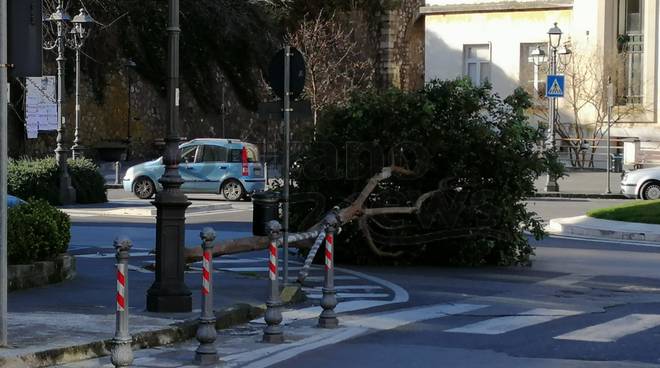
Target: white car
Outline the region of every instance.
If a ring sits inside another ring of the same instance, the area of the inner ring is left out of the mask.
[[[626,173],[623,177],[621,183],[621,191],[623,195],[629,198],[652,200],[660,199],[660,167],[655,167],[631,171]]]

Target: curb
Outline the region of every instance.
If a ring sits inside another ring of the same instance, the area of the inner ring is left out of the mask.
[[[621,194],[587,193],[574,193],[552,192],[536,192],[529,198],[561,198],[596,199],[630,199]]]
[[[635,241],[650,242],[660,242],[660,226],[656,225],[657,229],[653,229],[645,231],[627,229],[623,228],[631,223],[617,221],[596,219],[585,216],[577,216],[579,217],[551,219],[546,229],[548,233],[556,235],[562,235],[611,240]],[[588,220],[592,224],[588,224],[573,223],[582,220]],[[652,227],[653,225],[647,225]]]
[[[9,358],[0,358],[0,366],[7,368],[46,367],[53,365],[60,365],[110,355],[111,339],[99,341],[42,351]],[[133,335],[132,348],[136,350],[155,347],[185,341],[195,337],[197,329],[198,320],[196,318],[173,324],[168,327],[158,330],[141,332]],[[215,312],[216,316],[216,329],[223,329],[250,321],[263,316],[265,312],[265,307],[246,304],[238,304]]]

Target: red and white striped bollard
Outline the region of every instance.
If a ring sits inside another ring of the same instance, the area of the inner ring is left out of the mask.
[[[272,343],[280,343],[284,342],[284,338],[282,328],[280,324],[282,321],[282,302],[280,296],[278,277],[278,251],[277,242],[281,235],[281,226],[279,222],[273,220],[267,223],[267,230],[269,234],[269,249],[268,247],[269,259],[268,265],[269,273],[269,286],[270,292],[266,303],[267,307],[264,319],[268,326],[264,329],[263,342]]]
[[[325,274],[324,285],[322,289],[323,294],[321,301],[321,305],[323,309],[319,317],[318,325],[322,328],[334,328],[338,327],[338,319],[334,309],[338,303],[336,296],[336,291],[334,285],[334,236],[336,232],[336,225],[330,224],[326,230],[325,249]]]
[[[218,355],[214,344],[217,336],[216,328],[216,320],[213,308],[213,255],[213,242],[216,237],[215,231],[211,228],[206,227],[199,233],[202,240],[203,256],[202,289],[202,312],[199,321],[196,337],[200,344],[196,351],[195,359],[195,363],[202,365],[215,365],[218,361]]]
[[[132,337],[129,333],[128,284],[128,265],[129,251],[132,246],[132,242],[127,237],[119,237],[113,242],[116,249],[116,255],[117,263],[116,268],[117,272],[116,311],[116,331],[115,336],[112,341],[111,354],[111,362],[116,367],[129,367],[133,361],[133,354],[131,345],[132,341]]]

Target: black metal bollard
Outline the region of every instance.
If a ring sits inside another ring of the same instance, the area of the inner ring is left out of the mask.
[[[318,326],[322,328],[338,328],[338,319],[334,309],[338,303],[336,296],[336,291],[334,285],[334,236],[336,232],[336,224],[330,224],[327,229],[325,244],[325,275],[324,286],[322,290],[323,294],[321,301],[321,305],[323,309],[319,317]]]
[[[275,221],[271,221],[267,223],[267,228],[269,235],[269,296],[266,303],[267,308],[264,319],[268,326],[264,329],[263,342],[270,343],[280,343],[284,342],[284,338],[282,328],[280,325],[282,321],[282,314],[281,310],[282,306],[278,280],[278,252],[277,241],[281,234],[281,226],[279,222]]]
[[[202,289],[202,311],[196,335],[197,339],[200,343],[196,351],[195,359],[195,363],[202,365],[215,365],[218,361],[218,355],[214,344],[217,334],[215,326],[216,320],[213,308],[213,269],[212,260],[213,242],[216,237],[215,231],[211,228],[206,227],[199,233],[202,240],[203,256]]]
[[[116,331],[114,339],[112,340],[111,357],[112,364],[116,367],[129,367],[133,362],[133,354],[131,345],[132,341],[128,326],[129,322],[128,297],[128,265],[129,251],[132,246],[132,242],[127,237],[118,237],[114,242],[114,247],[116,248],[117,270],[116,316]]]

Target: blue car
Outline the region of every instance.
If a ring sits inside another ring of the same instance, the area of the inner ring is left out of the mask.
[[[181,158],[179,166],[179,172],[184,181],[181,190],[187,193],[215,193],[222,194],[227,200],[238,201],[255,192],[264,191],[265,187],[265,179],[262,165],[259,161],[258,150],[255,145],[231,139],[212,139],[196,139],[180,145]],[[165,169],[161,158],[143,163],[129,168],[124,176],[123,185],[125,191],[134,193],[138,198],[145,199],[151,198],[156,192],[163,189],[158,180],[163,174]]]

